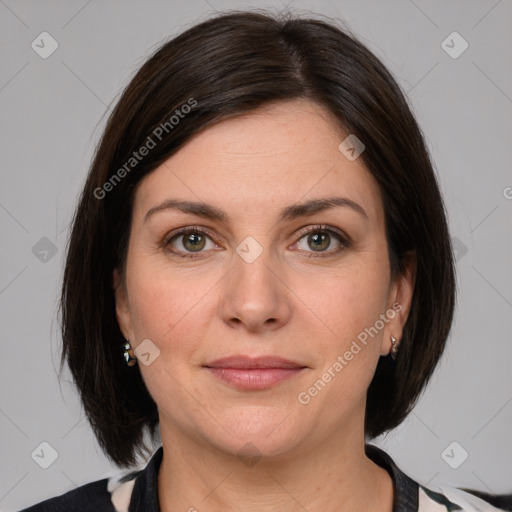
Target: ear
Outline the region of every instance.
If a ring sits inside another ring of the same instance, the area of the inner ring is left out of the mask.
[[[395,276],[391,284],[388,299],[388,306],[385,314],[390,318],[385,328],[381,348],[381,355],[385,355],[389,354],[392,347],[391,336],[395,337],[400,343],[403,333],[403,329],[410,312],[415,283],[417,264],[416,252],[408,252],[404,258],[403,265],[403,271]],[[395,313],[391,319],[391,312]]]
[[[134,337],[131,320],[131,316],[125,283],[119,271],[116,267],[113,272],[113,279],[112,283],[114,291],[116,308],[116,317],[121,331],[126,339],[133,340]]]

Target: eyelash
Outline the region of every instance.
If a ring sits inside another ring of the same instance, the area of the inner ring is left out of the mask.
[[[328,257],[338,253],[348,248],[351,244],[351,240],[338,229],[332,226],[323,224],[300,229],[298,233],[299,237],[298,242],[307,235],[313,233],[327,233],[335,236],[342,245],[337,249],[310,253],[306,258]],[[202,252],[181,254],[180,252],[168,249],[168,245],[175,239],[184,234],[200,233],[208,236],[213,241],[215,241],[215,235],[209,230],[200,226],[188,226],[177,230],[165,237],[161,245],[167,252],[175,256],[182,258],[194,259],[201,256]]]

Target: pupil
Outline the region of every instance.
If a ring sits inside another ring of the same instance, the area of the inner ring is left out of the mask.
[[[319,233],[312,235],[312,239],[314,240],[314,244],[316,248],[325,248],[325,240],[329,237],[325,234],[317,234]]]
[[[202,240],[202,235],[191,233],[193,234],[189,234],[185,241],[193,247],[191,248],[197,248],[201,249],[204,244],[204,240]]]

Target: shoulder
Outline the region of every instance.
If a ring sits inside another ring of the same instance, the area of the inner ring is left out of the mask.
[[[68,512],[71,510],[75,510],[83,512],[117,512],[121,510],[127,510],[131,493],[135,479],[139,471],[119,476],[99,480],[83,485],[61,495],[48,499],[24,509],[18,512]]]
[[[49,499],[17,512],[67,512],[71,511],[90,512],[126,512],[130,509],[143,510],[150,512],[158,510],[157,481],[158,469],[163,456],[163,450],[161,446],[154,454],[151,459],[144,468],[142,466],[126,470],[116,471],[109,477],[86,484],[59,496]]]
[[[107,489],[108,479],[103,479],[83,485],[64,494],[46,500],[22,510],[21,512],[63,512],[73,510],[78,510],[86,512],[90,511],[107,512],[115,512],[111,499],[111,496]]]
[[[434,490],[422,485],[404,473],[387,453],[375,445],[365,444],[366,455],[389,472],[394,482],[395,495],[393,508],[393,512],[453,512],[457,511],[464,512],[497,512],[512,511],[512,494],[492,494],[470,489],[465,489],[449,486],[439,486]]]
[[[512,511],[512,494],[506,495],[501,495],[485,493],[480,491],[447,486],[442,486],[437,490],[428,489],[420,484],[418,493],[419,503],[418,512],[449,512],[453,511],[472,512],[493,512]]]

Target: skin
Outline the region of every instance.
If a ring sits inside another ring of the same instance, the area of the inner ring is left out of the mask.
[[[390,353],[392,335],[400,340],[410,305],[414,280],[414,265],[409,263],[404,274],[392,279],[388,258],[382,197],[378,186],[359,158],[350,162],[337,148],[347,135],[328,111],[306,99],[276,103],[207,128],[141,181],[136,192],[125,276],[116,269],[113,276],[118,323],[134,348],[148,338],[161,352],[151,365],[138,364],[148,389],[158,406],[164,455],[157,482],[160,505],[163,512],[196,511],[392,511],[393,485],[390,475],[364,455],[364,421],[366,394],[380,356]],[[302,373],[265,390],[239,390],[215,378],[203,365],[218,358],[242,354],[251,356],[270,355],[288,358],[308,367]],[[349,348],[359,333],[371,326],[397,302],[403,307],[306,406],[298,401],[298,394],[309,389]],[[292,220],[278,220],[280,209],[291,204],[335,195],[345,197],[361,205],[368,218],[345,205]],[[149,210],[170,198],[206,202],[226,211],[230,219],[227,223],[169,209],[144,218]],[[318,251],[309,234],[297,234],[300,229],[324,224],[338,228],[353,240],[346,246],[333,233]],[[177,227],[202,226],[212,232],[198,253],[182,234],[163,247]],[[246,262],[235,250],[247,236],[252,236],[264,251],[251,263]],[[241,451],[256,463],[249,465],[236,454]],[[196,257],[185,259],[173,254],[170,249]]]

